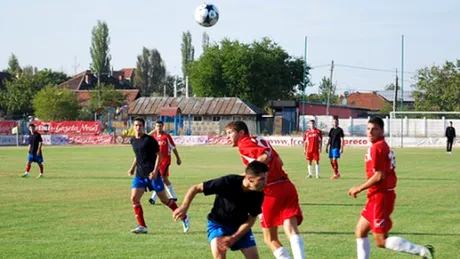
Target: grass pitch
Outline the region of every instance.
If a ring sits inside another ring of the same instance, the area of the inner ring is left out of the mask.
[[[34,164],[29,178],[18,177],[25,171],[26,147],[0,147],[0,258],[153,258],[157,259],[196,258],[211,258],[206,236],[206,216],[212,207],[213,197],[196,196],[189,211],[192,229],[186,234],[182,233],[181,223],[172,221],[171,212],[166,206],[160,205],[151,206],[147,201],[149,194],[144,195],[142,200],[149,233],[145,235],[136,235],[129,232],[136,224],[130,200],[131,178],[126,175],[133,158],[133,152],[129,146],[79,147],[74,146],[52,147],[44,146],[45,178],[35,179],[39,168]],[[392,216],[394,224],[391,234],[404,237],[418,244],[433,244],[437,251],[437,259],[458,258],[460,253],[460,173],[459,168],[460,154],[446,155],[442,149],[398,149],[396,155],[398,181],[396,209]],[[306,179],[306,165],[301,149],[276,147],[285,163],[285,169],[298,189],[305,220],[300,227],[304,240],[308,258],[356,258],[356,246],[353,230],[365,202],[365,192],[356,200],[346,195],[349,188],[364,181],[364,149],[347,147],[339,163],[342,179],[333,181],[329,179],[332,171],[324,153],[321,158],[321,169],[322,179]],[[226,174],[243,172],[243,166],[236,149],[225,146],[187,147],[181,145],[179,149],[183,162],[182,166],[172,165],[170,178],[179,197],[179,203],[191,185]],[[412,256],[377,248],[372,244],[372,258],[414,258]],[[258,221],[254,228],[261,258],[274,258],[263,242],[260,226]],[[228,258],[242,258],[242,253],[229,251]],[[283,233],[281,240],[286,246],[290,247]]]

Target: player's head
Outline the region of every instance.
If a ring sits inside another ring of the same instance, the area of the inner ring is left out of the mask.
[[[163,132],[163,128],[164,124],[161,120],[157,120],[159,121],[156,121],[155,126],[155,130],[158,134],[159,133]]]
[[[453,126],[453,122],[451,120],[449,123],[451,127]]]
[[[28,129],[29,127],[29,131],[32,133],[35,133],[36,131],[36,126],[32,123],[30,123]]]
[[[248,164],[245,170],[245,177],[247,184],[247,188],[251,190],[262,191],[266,185],[266,179],[267,173],[269,169],[267,165],[263,163],[256,160]]]
[[[334,128],[338,127],[339,123],[339,121],[338,116],[334,116],[333,119],[333,126]]]
[[[225,130],[227,135],[228,140],[230,141],[233,147],[237,146],[239,138],[243,135],[248,135],[249,133],[248,126],[242,121],[232,121],[225,126]]]
[[[142,118],[137,117],[137,118],[134,119],[133,126],[136,136],[142,136],[144,134],[145,120]]]
[[[373,143],[377,141],[382,138],[383,138],[384,134],[384,121],[379,117],[373,117],[368,121],[367,130],[367,135],[371,143],[372,142]]]
[[[316,122],[314,120],[310,120],[309,123],[311,129],[316,129]]]

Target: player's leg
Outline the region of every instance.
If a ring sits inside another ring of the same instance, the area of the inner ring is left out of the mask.
[[[165,188],[164,183],[161,176],[158,176],[156,180],[154,180],[150,181],[151,187],[157,194],[161,202],[171,209],[173,213],[178,207],[176,203],[173,199],[169,199],[166,194],[165,192]],[[186,215],[182,220],[184,231],[184,232],[188,232],[190,227],[189,217]]]
[[[166,170],[164,174],[162,174],[163,179],[166,187],[166,189],[169,195],[169,197],[175,201],[177,201],[177,196],[175,192],[172,184],[169,179],[169,165],[168,165]]]
[[[307,178],[312,178],[312,157],[311,159],[310,154],[307,154],[308,168],[308,173]]]
[[[338,149],[333,149],[330,151],[331,153],[330,157],[332,157],[331,159],[331,163],[334,173],[334,175],[330,178],[333,179],[337,179],[341,176],[339,172],[339,169],[338,160],[340,157],[340,150]]]
[[[357,223],[355,228],[355,232],[357,248],[357,259],[369,259],[370,257],[370,243],[368,238],[368,234],[371,228],[370,229],[370,224],[368,220],[363,216],[361,215]],[[363,213],[367,211],[368,210],[364,210]]]
[[[314,157],[315,163],[315,168],[316,178],[320,178],[320,167],[319,163],[320,157],[320,153],[318,152],[319,153],[315,153]]]
[[[242,252],[246,259],[259,259],[258,251],[257,246],[253,246],[253,247],[241,249],[240,251]]]
[[[34,160],[34,155],[32,154],[28,154],[27,161],[26,165],[25,172],[22,176],[23,177],[28,177],[31,167],[32,163]]]
[[[39,167],[40,171],[40,173],[37,178],[42,178],[44,174],[44,168],[43,164],[44,160],[42,155],[41,154],[36,156],[36,161]]]
[[[278,229],[275,225],[274,227],[266,228],[262,228],[263,232],[264,240],[265,244],[270,248],[276,259],[291,259],[289,252],[280,242],[278,238]]]
[[[291,244],[291,248],[293,255],[294,259],[305,259],[304,242],[303,238],[300,235],[297,222],[298,220],[297,216],[295,216],[285,220],[283,225],[284,231]]]
[[[138,223],[138,227],[137,228],[132,230],[133,233],[147,233],[148,231],[144,218],[143,214],[143,210],[140,201],[142,196],[145,191],[146,183],[145,184],[145,179],[137,177],[134,177],[133,180],[131,194],[131,201],[133,205],[133,209],[135,214],[136,219]]]
[[[224,237],[222,236],[218,236],[220,237],[216,237],[211,240],[210,244],[212,255],[214,259],[225,259],[227,250],[222,248],[218,246],[218,241]]]
[[[371,225],[372,231],[374,235],[375,243],[377,247],[390,249],[396,251],[422,256],[426,258],[433,258],[434,254],[434,249],[430,246],[424,246],[415,244],[401,237],[389,237],[388,233],[392,226],[392,222],[390,216],[393,211],[396,196],[394,192],[386,192],[381,194],[375,194],[373,211],[374,211],[374,221]]]

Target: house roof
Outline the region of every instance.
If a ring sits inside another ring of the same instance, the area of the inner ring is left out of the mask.
[[[97,91],[95,90],[77,90],[76,93],[78,99],[81,106],[84,106],[89,105],[91,98],[91,93],[97,93]],[[137,89],[131,89],[129,90],[119,90],[123,94],[127,96],[125,102],[128,104],[132,103],[137,97],[139,94],[139,90]]]
[[[365,108],[376,111],[377,110],[381,110],[387,101],[387,100],[380,95],[375,92],[355,92],[347,96],[347,105],[350,106]]]
[[[96,88],[98,78],[90,71],[88,70],[79,73],[73,76],[67,81],[60,84],[59,86],[75,91],[80,90],[92,90]],[[104,75],[100,76],[101,83],[111,84],[115,86],[116,89],[136,89],[130,85],[132,84],[119,80],[120,74],[125,79],[131,80],[133,78],[135,69],[133,68],[125,68],[118,71],[113,71],[113,75]]]
[[[348,105],[334,104],[330,104],[329,107],[345,108],[347,109],[356,110],[369,111],[369,109],[364,107],[359,107]],[[299,105],[300,108],[302,106],[300,105],[315,106],[327,106],[327,104],[320,103],[308,102],[300,102]]]
[[[183,114],[198,115],[255,115],[264,114],[266,111],[235,97],[225,97],[221,98],[207,97],[195,97],[191,98],[181,97],[140,97],[129,105],[129,114],[134,115],[147,115],[160,114],[160,109],[163,107],[167,107],[172,106],[179,107]]]

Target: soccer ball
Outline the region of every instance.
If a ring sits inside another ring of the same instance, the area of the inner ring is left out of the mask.
[[[206,27],[210,27],[216,24],[219,19],[219,12],[215,5],[211,4],[208,4],[204,3],[197,7],[195,11],[195,18],[196,22],[202,26]]]

